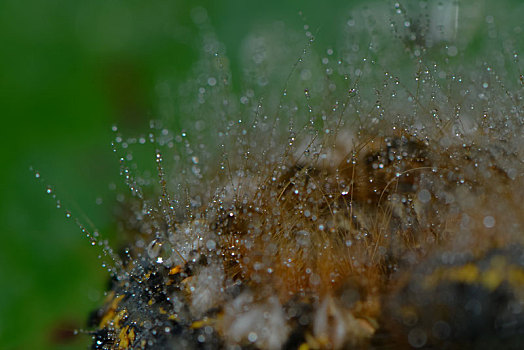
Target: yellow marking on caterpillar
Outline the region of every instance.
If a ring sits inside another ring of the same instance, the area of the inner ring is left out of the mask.
[[[113,321],[116,328],[120,328],[120,321],[121,321],[126,317],[127,313],[125,309],[122,309],[116,316]]]
[[[130,345],[134,342],[135,336],[134,330],[132,327],[129,331],[129,326],[124,326],[121,330],[119,334],[119,345],[118,349],[128,349]]]
[[[472,263],[468,263],[468,264],[461,266],[449,268],[439,268],[434,271],[431,275],[427,276],[423,282],[423,286],[428,289],[430,289],[436,286],[443,281],[460,282],[464,283],[469,284],[473,283],[477,281],[480,273],[478,267]]]
[[[507,263],[506,259],[502,256],[496,256],[491,259],[490,264],[490,268],[485,272],[483,274],[481,278],[481,284],[488,289],[492,291],[496,289],[504,280],[506,276]]]
[[[115,295],[115,291],[112,290],[110,293],[109,292],[105,298],[104,303],[104,304],[108,304],[114,297]]]
[[[194,321],[191,325],[190,328],[194,329],[198,329],[203,327],[212,323],[212,320],[208,318],[204,318],[204,319],[198,321]]]
[[[454,268],[449,270],[447,274],[448,280],[459,282],[463,282],[467,284],[472,283],[476,281],[479,275],[479,271],[476,265],[470,263],[460,267]]]
[[[308,344],[307,343],[303,343],[299,346],[298,350],[309,350],[310,348]]]
[[[170,268],[169,275],[174,275],[180,273],[182,271],[182,267],[179,265],[176,266],[171,269]]]
[[[491,258],[490,265],[487,269],[482,271],[475,265],[471,263],[461,266],[449,268],[441,268],[437,269],[430,275],[426,277],[423,283],[424,287],[429,289],[435,287],[442,281],[457,282],[461,282],[467,284],[471,284],[478,283],[488,290],[492,291],[499,287],[505,280],[513,287],[522,287],[524,284],[524,269],[518,266],[509,265],[507,260],[504,256],[498,255]]]
[[[124,298],[125,295],[123,294],[113,298],[114,294],[113,293],[111,302],[99,325],[100,328],[105,328],[105,326],[109,324],[111,321],[115,320],[116,310],[120,301]]]
[[[522,287],[524,284],[524,271],[521,269],[517,267],[512,267],[508,272],[508,282],[514,287]]]
[[[115,315],[115,311],[111,309],[109,309],[104,315],[101,321],[100,320],[99,328],[104,328],[109,324],[111,320],[113,320]]]
[[[128,337],[132,344],[134,342],[135,338],[135,333],[134,328],[131,328],[129,332],[128,333]]]
[[[305,335],[306,343],[309,349],[319,349],[321,345],[319,343],[308,331]]]

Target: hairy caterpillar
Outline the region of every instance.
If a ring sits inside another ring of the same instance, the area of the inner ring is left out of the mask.
[[[522,114],[520,85],[506,87],[506,79],[487,63],[462,76],[439,54],[456,55],[456,48],[428,44],[420,38],[428,24],[405,21],[397,30],[394,44],[377,38],[363,54],[353,43],[317,60],[311,47],[312,33],[307,32],[308,47],[293,66],[282,88],[266,91],[276,69],[256,50],[265,43],[255,39],[251,42],[258,86],[237,97],[229,88],[231,76],[217,40],[204,36],[206,75],[195,79],[197,98],[183,107],[197,118],[194,124],[175,134],[156,123],[145,141],[115,139],[117,151],[127,150],[130,143],[152,143],[161,186],[148,190],[155,176],[139,176],[128,170],[126,157],[122,156],[122,172],[131,190],[125,224],[131,243],[120,259],[115,258],[114,281],[106,304],[93,318],[94,348],[275,348],[412,347],[517,346],[522,337],[522,220],[519,200],[522,196]],[[409,62],[407,69],[396,60]]]

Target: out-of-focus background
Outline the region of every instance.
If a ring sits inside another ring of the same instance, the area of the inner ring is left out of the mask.
[[[225,46],[235,72],[242,40],[246,34],[262,24],[282,20],[290,27],[300,31],[306,21],[317,37],[319,46],[334,44],[342,37],[340,29],[346,21],[350,8],[364,2],[341,0],[327,2],[281,1],[243,2],[239,1],[115,0],[69,1],[1,0],[0,5],[0,165],[0,349],[80,349],[88,347],[89,335],[74,336],[71,330],[85,327],[89,313],[101,304],[108,277],[97,257],[101,252],[92,247],[72,221],[65,218],[63,208],[57,211],[55,201],[45,191],[47,185],[80,220],[91,228],[95,225],[105,237],[115,242],[115,222],[113,215],[116,193],[110,190],[111,184],[120,182],[118,161],[111,151],[112,125],[116,123],[131,134],[144,132],[150,120],[162,113],[158,89],[160,81],[181,82],[191,77],[190,69],[197,56],[197,29],[191,19],[191,10],[199,5],[206,8],[215,33]],[[520,0],[505,0],[497,2],[513,19]],[[36,181],[31,165],[40,171],[43,182]],[[479,18],[483,24],[486,16],[481,13]],[[497,22],[504,22],[504,18],[496,17]]]

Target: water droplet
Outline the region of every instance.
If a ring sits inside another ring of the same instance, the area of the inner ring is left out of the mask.
[[[496,222],[494,217],[492,216],[485,216],[483,220],[483,223],[486,228],[492,228],[494,227]]]
[[[206,248],[210,250],[214,250],[216,247],[216,243],[215,241],[210,239],[206,243]]]
[[[253,332],[250,332],[248,335],[248,340],[253,343],[257,341],[258,337],[257,333]]]
[[[456,46],[449,46],[447,49],[448,56],[453,57],[457,55],[458,54],[458,50]]]
[[[422,189],[418,194],[418,199],[419,199],[421,203],[428,203],[431,199],[431,193],[426,189]]]
[[[156,239],[150,243],[150,244],[147,249],[147,252],[150,258],[152,259],[156,258],[160,254],[162,247],[162,243]]]
[[[409,332],[408,337],[408,341],[410,345],[416,348],[420,348],[424,346],[426,344],[427,340],[427,335],[425,331],[423,329],[419,328],[414,328]]]

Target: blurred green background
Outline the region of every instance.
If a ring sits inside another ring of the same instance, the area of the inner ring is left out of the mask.
[[[349,8],[363,1],[306,2],[302,1],[239,1],[113,0],[72,1],[68,0],[1,0],[0,5],[0,108],[1,121],[0,222],[0,349],[82,349],[88,346],[89,336],[73,336],[71,330],[84,327],[89,313],[101,304],[108,276],[97,257],[99,251],[91,246],[71,220],[66,220],[63,210],[55,210],[55,203],[44,191],[48,183],[68,207],[85,223],[92,221],[106,237],[114,240],[116,224],[113,215],[115,193],[109,190],[109,183],[119,183],[118,161],[111,151],[111,125],[117,123],[133,136],[146,130],[149,120],[161,114],[157,85],[160,81],[179,82],[189,78],[191,65],[197,57],[197,29],[191,22],[191,9],[199,5],[206,8],[217,36],[225,45],[235,73],[242,38],[258,24],[283,19],[289,27],[301,30],[303,22],[298,13],[300,9],[313,30],[318,30],[319,46],[337,43],[340,37],[339,29],[345,22]],[[45,183],[38,183],[29,169],[30,165],[40,170]],[[519,0],[502,1],[508,12]]]

